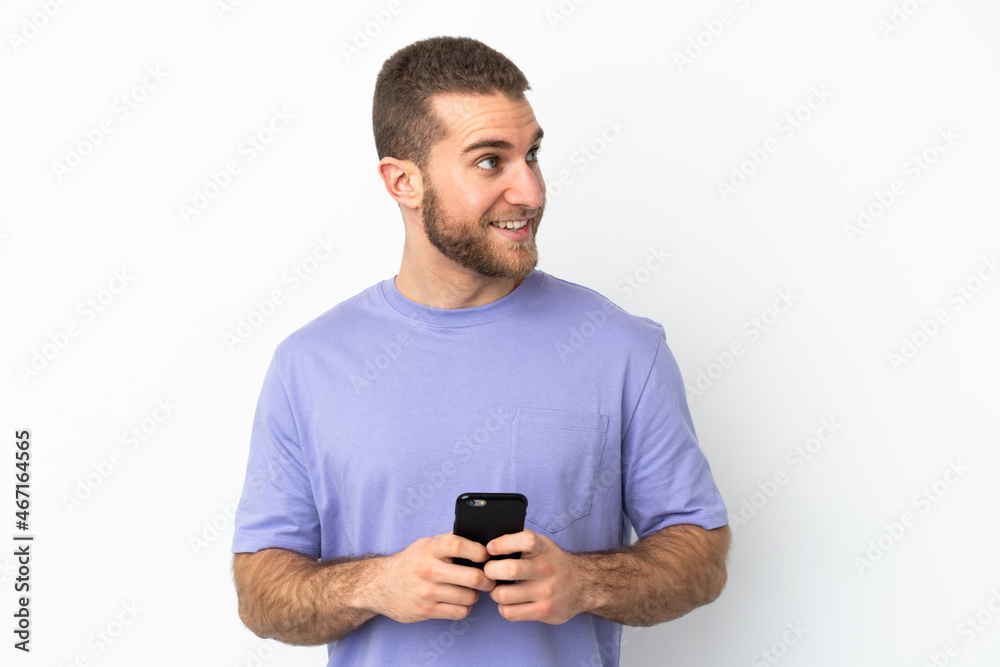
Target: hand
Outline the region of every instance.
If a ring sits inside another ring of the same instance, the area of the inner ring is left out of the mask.
[[[529,530],[524,531],[499,537],[487,544],[487,551],[493,555],[521,552],[520,559],[491,560],[485,563],[484,574],[492,580],[519,580],[514,584],[498,585],[491,591],[491,598],[497,602],[499,613],[509,621],[535,620],[551,624],[562,624],[585,610],[583,602],[583,576],[577,561],[579,557],[564,551],[551,539]]]
[[[408,623],[431,619],[446,619],[459,620],[465,618],[479,597],[478,591],[490,591],[496,586],[495,582],[487,578],[481,569],[452,563],[451,558],[459,557],[478,562],[486,561],[488,555],[484,545],[450,533],[420,538],[401,551],[386,557],[385,580],[379,600],[372,606],[376,611],[399,622]]]

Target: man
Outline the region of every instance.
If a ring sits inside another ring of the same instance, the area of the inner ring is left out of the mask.
[[[649,625],[673,619],[715,599],[724,587],[729,539],[726,511],[694,433],[679,372],[658,323],[628,314],[597,293],[538,271],[535,239],[544,206],[545,187],[537,159],[543,133],[523,93],[530,88],[522,72],[504,56],[478,41],[464,38],[434,38],[411,44],[386,60],[376,82],[373,121],[381,179],[401,210],[406,234],[400,272],[328,311],[280,343],[267,374],[256,412],[246,482],[236,519],[234,570],[241,620],[258,635],[296,644],[329,644],[329,665],[618,665],[622,624]],[[525,530],[481,544],[450,534],[455,500],[462,492],[519,492],[529,499]],[[487,563],[482,570],[453,563],[453,557]],[[488,560],[489,556],[521,552],[520,559]],[[628,547],[632,526],[641,540]]]

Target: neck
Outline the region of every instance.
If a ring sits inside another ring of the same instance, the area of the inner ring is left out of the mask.
[[[524,278],[508,279],[487,277],[442,258],[443,262],[421,262],[404,248],[403,260],[394,284],[400,293],[412,301],[431,307],[449,309],[474,307],[493,302],[511,293],[522,282]]]

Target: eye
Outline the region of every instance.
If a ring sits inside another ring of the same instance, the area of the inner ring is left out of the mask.
[[[499,160],[496,156],[490,156],[485,158],[476,164],[476,166],[486,169],[494,169],[498,166]],[[488,166],[482,166],[486,163],[493,163]]]
[[[537,147],[528,151],[526,156],[526,160],[530,162],[538,160],[538,154],[541,150],[541,147]]]

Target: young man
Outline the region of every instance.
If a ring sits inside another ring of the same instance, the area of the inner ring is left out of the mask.
[[[627,313],[597,293],[538,271],[535,240],[544,207],[545,187],[537,160],[542,131],[524,94],[529,84],[517,66],[485,44],[467,38],[434,38],[411,44],[386,60],[376,82],[373,121],[381,179],[401,210],[406,234],[400,273],[339,304],[280,343],[265,379],[255,418],[245,487],[236,518],[234,569],[241,618],[256,634],[295,644],[329,644],[330,665],[618,665],[621,624],[650,625],[673,619],[715,599],[724,587],[729,537],[725,507],[695,436],[680,375],[659,324]],[[455,500],[462,492],[518,492],[529,499],[526,529],[483,545],[451,534]],[[453,557],[478,561],[517,551],[521,559],[488,560],[482,570],[453,563]],[[632,526],[641,540],[628,547]]]

